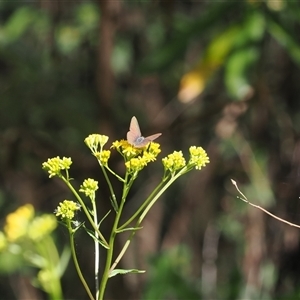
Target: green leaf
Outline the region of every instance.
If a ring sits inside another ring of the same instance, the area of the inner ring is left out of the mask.
[[[298,42],[296,40],[282,25],[277,23],[277,22],[269,20],[268,25],[269,30],[271,34],[288,52],[290,56],[296,64],[300,65],[300,46]]]
[[[68,25],[61,25],[59,29],[57,30],[56,35],[56,40],[58,48],[62,53],[67,54],[71,53],[72,51],[77,50],[82,40],[82,36],[80,30],[74,26]]]
[[[100,228],[101,223],[105,220],[108,215],[110,214],[111,210],[109,210],[106,215],[102,218],[98,224],[98,228]]]
[[[263,37],[266,29],[265,18],[260,12],[255,11],[249,14],[244,22],[239,28],[239,32],[236,36],[236,40],[232,52],[228,58],[225,71],[225,83],[228,91],[232,97],[238,100],[244,99],[252,93],[253,89],[249,77],[250,72],[256,64],[260,56],[260,49],[259,44]]]
[[[207,9],[203,15],[195,20],[189,22],[186,20],[186,25],[179,29],[174,27],[174,34],[171,40],[168,40],[166,44],[151,52],[140,64],[139,69],[142,72],[149,72],[158,71],[168,67],[180,57],[184,55],[185,51],[189,44],[189,41],[196,36],[198,37],[204,34],[207,34],[207,31],[210,30],[223,22],[224,14],[233,14],[233,11],[237,11],[244,6],[244,2],[238,2],[226,1],[217,5],[213,5]]]
[[[130,227],[132,228],[118,229],[117,228],[116,232],[119,233],[127,231],[137,231],[143,228],[144,227]]]
[[[96,237],[93,231],[84,226],[85,229],[88,234],[89,235],[93,238],[92,239],[102,245],[104,248],[109,249],[109,247],[104,244],[100,239]]]
[[[116,213],[118,212],[118,206],[115,200],[110,197],[110,200],[113,207]]]
[[[92,29],[97,28],[97,27],[99,23],[100,14],[97,6],[96,3],[81,3],[77,8],[75,14],[75,19],[81,31],[88,34]]]
[[[250,47],[241,49],[232,54],[229,58],[226,66],[225,83],[230,94],[230,95],[236,99],[243,99],[252,91],[252,87],[250,83],[248,78],[248,74],[250,69],[255,63],[259,57],[259,51],[257,47]]]
[[[64,248],[59,260],[59,264],[57,264],[56,269],[58,269],[58,273],[59,277],[61,277],[65,271],[67,267],[71,256],[71,252],[69,247],[64,247]]]
[[[20,37],[28,28],[34,21],[36,17],[36,13],[32,8],[24,6],[15,11],[8,21],[7,22],[5,26],[5,34],[7,38],[10,42],[14,41]]]
[[[126,270],[124,269],[114,269],[114,270],[110,272],[109,277],[112,277],[119,274],[124,275],[124,274],[133,273],[143,273],[147,272],[145,270],[131,269]]]

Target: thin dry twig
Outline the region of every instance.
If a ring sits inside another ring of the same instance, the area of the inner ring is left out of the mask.
[[[285,223],[291,226],[298,228],[300,228],[300,225],[295,224],[287,221],[281,218],[280,218],[273,214],[268,211],[260,206],[254,204],[250,202],[247,198],[240,190],[237,185],[236,180],[235,182],[232,178],[231,180],[232,184],[233,184],[242,197],[237,196],[237,198],[238,198],[252,206],[258,209],[259,209],[272,217],[280,221],[281,222]]]

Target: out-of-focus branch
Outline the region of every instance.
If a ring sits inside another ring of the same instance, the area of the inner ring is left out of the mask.
[[[286,220],[276,216],[265,209],[258,205],[256,205],[250,202],[249,201],[245,195],[241,192],[237,185],[236,180],[235,182],[232,178],[231,180],[232,184],[233,184],[242,197],[237,196],[238,198],[252,206],[258,209],[259,209],[272,217],[282,222],[294,227],[300,228],[300,225],[295,224],[287,221]]]

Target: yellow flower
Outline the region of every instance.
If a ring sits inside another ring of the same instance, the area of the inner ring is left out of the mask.
[[[100,135],[99,138],[99,142],[101,147],[103,147],[107,142],[109,138],[108,136],[104,135]]]
[[[136,157],[138,158],[133,158],[126,162],[125,165],[129,173],[130,172],[136,172],[142,170],[147,164],[147,163],[144,158],[143,160],[141,157]]]
[[[160,146],[161,145],[155,142],[151,142],[151,143],[148,149],[147,148],[147,152],[151,153],[151,154],[155,155],[156,158],[157,156],[161,151]]]
[[[128,145],[128,146],[122,149],[122,153],[127,157],[133,157],[139,154],[140,152],[141,154],[141,150],[134,147],[130,145]]]
[[[120,149],[122,145],[122,141],[114,141],[112,144],[111,148],[116,148],[114,149],[119,150]]]
[[[96,190],[98,190],[98,182],[93,179],[89,178],[85,180],[84,180],[83,184],[80,186],[80,190],[79,191],[84,193],[87,197],[91,197],[94,198]]]
[[[80,207],[76,202],[69,200],[64,200],[63,202],[59,203],[59,205],[56,210],[55,213],[56,216],[61,216],[62,219],[68,219],[72,220],[73,219],[75,215],[75,211],[80,209]]]
[[[96,152],[95,155],[98,160],[99,160],[101,165],[106,166],[110,157],[111,151],[109,150],[103,150],[100,152]]]
[[[143,154],[142,158],[148,163],[148,162],[155,161],[156,159],[156,155],[152,153],[148,152],[145,151]]]
[[[136,148],[129,144],[127,140],[119,140],[121,141],[117,141],[113,142],[112,147],[110,148],[114,148],[120,153],[128,159],[129,159],[138,155],[143,152],[143,148]]]
[[[49,159],[45,162],[42,164],[43,169],[47,170],[50,175],[49,176],[50,178],[56,175],[58,175],[59,176],[62,170],[66,170],[69,169],[72,162],[71,158],[68,158],[64,157],[61,159],[58,155],[57,157]]]
[[[190,165],[194,165],[196,170],[197,168],[199,171],[202,167],[206,166],[206,164],[210,162],[206,152],[202,147],[191,146],[189,150],[190,154],[190,158],[189,163]]]
[[[91,134],[84,140],[85,144],[89,147],[92,152],[93,153],[95,154],[96,152],[101,151],[103,147],[107,142],[109,138],[109,137],[105,135],[95,134]]]
[[[48,214],[44,214],[44,215],[34,218],[34,219],[29,226],[28,231],[28,236],[33,240],[39,240],[48,235],[56,228],[57,224],[56,218],[52,215]]]
[[[183,168],[186,164],[185,158],[183,156],[182,151],[174,151],[173,153],[162,159],[163,164],[165,168],[166,169],[172,171],[170,172],[174,172],[178,170]]]
[[[34,215],[34,209],[32,205],[31,204],[27,204],[25,205],[20,207],[14,212],[7,215],[6,219],[6,223],[4,227],[4,230],[9,241],[15,241],[24,236],[26,236],[29,223],[33,219]]]
[[[128,142],[127,140],[121,139],[123,140],[113,142],[111,148],[115,148],[116,150],[120,150],[120,148],[125,148],[129,146],[131,146]]]
[[[131,172],[139,171],[145,167],[149,162],[156,160],[157,155],[161,152],[160,148],[160,144],[152,142],[146,146],[141,148],[137,148],[133,146],[126,140],[117,141],[113,142],[112,147],[116,149],[125,159],[125,165],[128,171]]]
[[[52,275],[51,270],[45,268],[40,270],[37,275],[38,280],[41,285],[46,292],[50,293],[52,287],[51,286],[52,282],[53,284],[53,273]]]
[[[137,148],[127,142],[128,141],[123,140],[122,143],[122,152],[125,156],[130,157],[136,156],[137,155],[141,153],[142,153],[143,149],[141,148]]]

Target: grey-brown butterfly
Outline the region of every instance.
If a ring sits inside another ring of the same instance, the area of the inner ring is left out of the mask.
[[[146,146],[149,143],[158,138],[161,134],[161,133],[154,134],[149,136],[145,137],[142,136],[138,122],[135,116],[133,116],[131,120],[129,130],[127,133],[127,141],[132,145],[137,148],[141,148]]]

